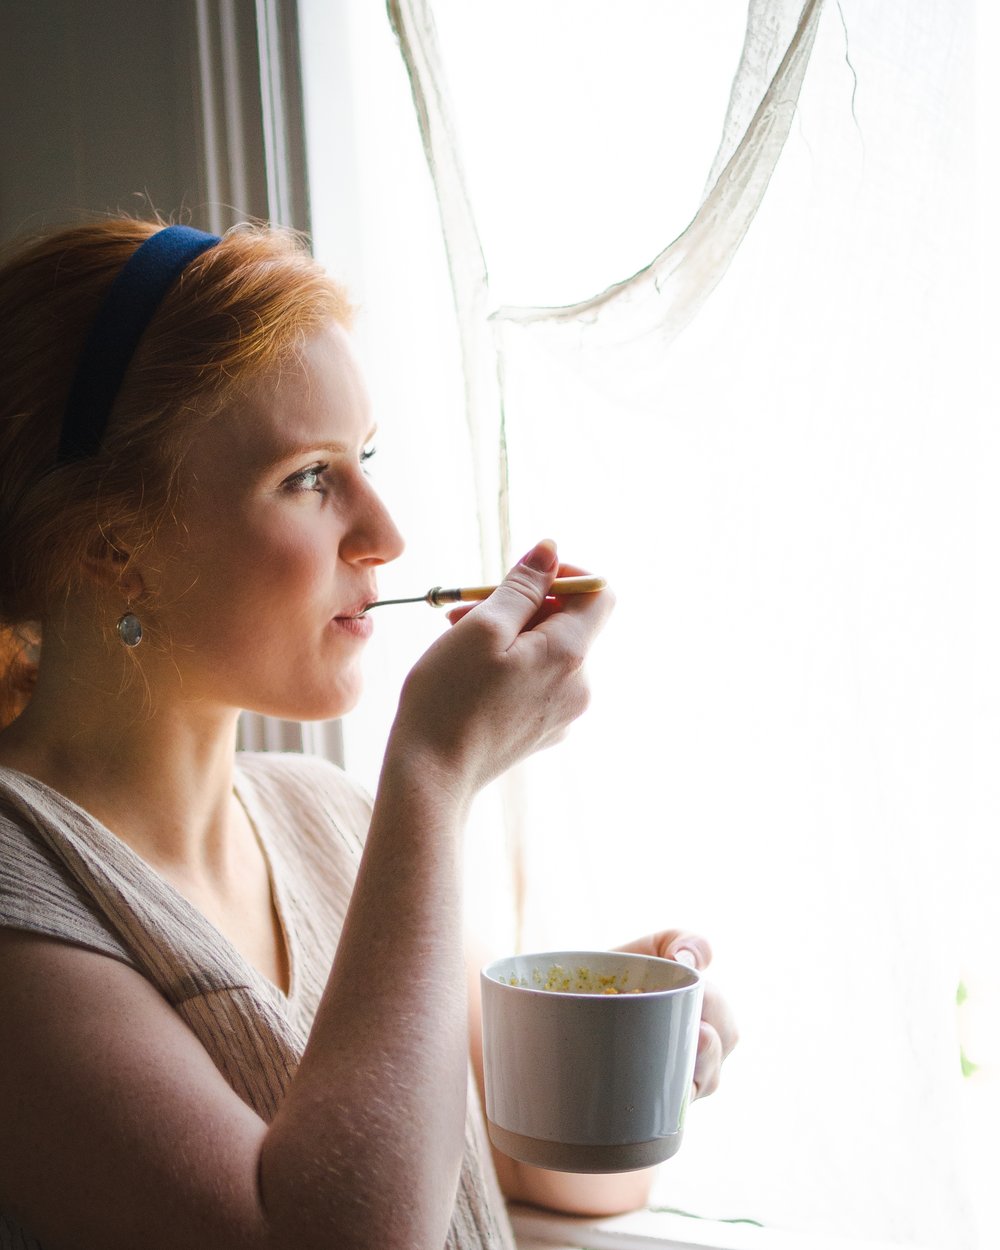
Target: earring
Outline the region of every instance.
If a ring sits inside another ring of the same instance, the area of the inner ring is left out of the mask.
[[[141,623],[138,617],[131,612],[129,603],[125,613],[117,620],[116,629],[119,637],[123,645],[129,648],[137,647],[142,639],[143,632]]]

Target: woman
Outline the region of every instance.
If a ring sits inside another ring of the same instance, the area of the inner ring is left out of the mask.
[[[376,596],[376,569],[400,554],[403,542],[365,475],[374,423],[346,330],[350,312],[343,294],[288,235],[263,229],[235,229],[222,240],[180,227],[109,220],[55,234],[16,255],[0,273],[0,315],[9,330],[0,348],[0,619],[7,628],[9,722],[0,739],[0,1246],[129,1248],[510,1246],[510,1235],[468,1079],[469,1056],[460,917],[460,843],[465,814],[476,791],[516,761],[556,740],[585,705],[582,659],[611,607],[607,592],[541,606],[560,565],[549,541],[534,546],[489,600],[464,614],[413,668],[402,692],[374,805],[333,765],[307,757],[234,755],[239,709],[299,720],[340,716],[358,699],[360,655],[372,623],[356,614]],[[621,1209],[641,1201],[648,1178],[556,1177],[499,1160],[507,1193],[571,1209]],[[708,1093],[734,1036],[724,1006],[709,998],[696,1083]],[[671,931],[635,946],[708,962],[704,940]]]

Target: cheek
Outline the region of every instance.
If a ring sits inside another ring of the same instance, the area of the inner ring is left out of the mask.
[[[306,593],[310,589],[321,595],[336,562],[336,547],[324,542],[316,532],[287,524],[273,527],[261,534],[247,527],[238,539],[245,554],[242,567],[252,571],[252,579],[258,593],[274,596],[294,590]]]
[[[183,614],[185,602],[203,620],[207,610],[219,610],[228,620],[260,621],[297,608],[306,608],[312,602],[329,606],[331,580],[336,560],[336,546],[318,532],[318,527],[295,523],[297,518],[273,518],[264,526],[259,519],[237,514],[191,530],[188,558],[179,559],[167,580],[181,592],[176,604]]]

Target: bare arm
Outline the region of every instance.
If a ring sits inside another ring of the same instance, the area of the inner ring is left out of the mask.
[[[430,1247],[441,1250],[453,1206],[464,1137],[467,1059],[461,941],[453,919],[458,912],[457,822],[444,803],[432,803],[394,769],[376,817],[343,940],[302,1064],[270,1129],[231,1089],[190,1030],[138,972],[103,956],[35,935],[0,930],[0,1209],[12,1211],[46,1246],[101,1250],[172,1250],[179,1245],[206,1250],[305,1250],[312,1247]],[[426,848],[422,855],[391,854],[401,839],[379,836],[395,825]]]
[[[610,599],[588,595],[555,614],[537,611],[556,569],[552,558],[541,571],[518,565],[503,588],[432,647],[407,680],[387,753],[369,836],[336,959],[302,1062],[273,1123],[268,1127],[234,1095],[193,1036],[139,974],[100,956],[35,937],[0,934],[0,1203],[55,1250],[166,1250],[181,1245],[197,1250],[441,1250],[451,1215],[462,1149],[467,1058],[465,986],[459,925],[460,833],[471,796],[514,761],[558,738],[586,701],[579,669],[588,644],[610,608]]]
[[[47,1247],[150,1247],[265,1247],[267,1231],[256,1185],[257,1164],[267,1125],[233,1093],[190,1030],[141,974],[105,956],[36,935],[0,929],[0,1208],[13,1213]]]
[[[291,1234],[290,1246],[312,1246],[315,1228],[337,1229],[339,1246],[443,1246],[454,1199],[463,1149],[467,1070],[461,940],[457,925],[460,887],[459,838],[460,815],[453,800],[427,791],[419,760],[388,760],[363,861],[333,969],[302,1063],[265,1141],[261,1159],[261,1194],[272,1220]],[[313,1197],[304,1210],[303,1192]]]

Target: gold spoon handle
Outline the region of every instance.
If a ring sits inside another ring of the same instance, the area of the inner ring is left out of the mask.
[[[440,606],[447,603],[482,601],[497,589],[497,584],[447,589],[437,587],[433,588],[426,597],[428,602],[435,606]],[[549,596],[567,595],[598,592],[606,587],[607,580],[599,576],[586,575],[557,578],[548,591]]]

